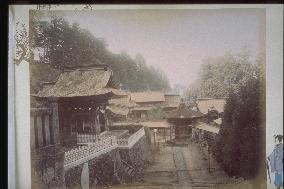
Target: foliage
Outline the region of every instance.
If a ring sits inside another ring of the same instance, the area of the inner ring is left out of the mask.
[[[259,70],[257,75],[248,76],[246,82],[237,89],[239,90],[230,90],[229,97],[225,106],[224,118],[219,135],[213,147],[213,152],[217,159],[222,165],[227,173],[231,176],[239,176],[245,178],[252,178],[256,176],[260,167],[261,147],[261,140],[263,133],[262,127],[263,121],[261,117],[264,110],[261,101],[263,82],[261,79],[261,73]]]
[[[62,70],[68,67],[83,65],[89,65],[106,64],[110,66],[114,72],[114,76],[117,80],[117,82],[122,84],[122,88],[129,91],[162,90],[166,90],[170,89],[168,80],[164,73],[160,70],[147,66],[146,62],[142,55],[138,55],[134,58],[130,57],[127,53],[123,52],[119,54],[114,54],[107,49],[107,44],[103,39],[97,38],[89,31],[81,28],[78,23],[71,24],[62,17],[51,15],[41,15],[37,13],[31,14],[30,23],[30,40],[31,47],[35,50],[40,48],[42,52],[40,61],[38,63],[42,64],[45,63],[49,64],[52,68]],[[32,79],[38,80],[33,75]]]
[[[189,86],[188,91],[188,96],[191,100],[195,98],[202,97],[224,97],[228,96],[230,90],[236,89],[245,83],[250,75],[254,75],[256,71],[255,65],[250,62],[250,57],[246,51],[243,52],[235,55],[229,54],[224,55],[226,56],[214,58],[209,58],[204,60],[199,75],[199,79],[194,83]]]

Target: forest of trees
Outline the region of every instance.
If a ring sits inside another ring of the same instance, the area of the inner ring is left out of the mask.
[[[136,91],[154,90],[162,91],[166,91],[170,90],[169,81],[164,72],[156,68],[147,65],[145,60],[142,55],[138,54],[133,58],[131,57],[125,52],[118,54],[113,53],[108,50],[106,42],[102,39],[97,38],[88,30],[80,28],[79,23],[70,23],[62,17],[49,15],[47,20],[46,16],[42,15],[37,12],[32,12],[30,18],[30,47],[33,49],[41,49],[42,55],[39,61],[33,61],[30,66],[31,78],[31,92],[36,93],[39,89],[41,81],[51,81],[56,79],[61,70],[68,67],[83,65],[107,64],[114,71],[114,76],[122,86],[123,90]]]

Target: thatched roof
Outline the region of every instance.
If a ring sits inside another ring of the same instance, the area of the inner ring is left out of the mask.
[[[203,114],[197,111],[192,110],[186,107],[184,103],[181,103],[177,109],[170,112],[166,117],[168,119],[189,119],[193,118],[202,117],[203,115]]]
[[[163,102],[165,101],[165,97],[163,93],[159,92],[140,92],[138,93],[131,93],[131,100],[132,100],[137,103],[154,102]]]
[[[66,70],[60,74],[56,82],[54,83],[44,85],[42,90],[35,96],[40,97],[76,97],[89,96],[100,95],[104,94],[111,93],[118,95],[123,95],[121,94],[125,92],[118,90],[120,89],[113,88],[114,86],[112,80],[112,72],[109,68],[101,67],[85,67],[81,68],[80,67],[70,70]]]
[[[198,110],[202,113],[205,114],[209,113],[208,112],[208,110],[217,110],[219,113],[224,112],[224,107],[226,102],[226,98],[201,98],[196,100]]]

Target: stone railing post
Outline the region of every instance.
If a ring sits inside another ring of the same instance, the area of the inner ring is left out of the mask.
[[[58,114],[59,116],[58,107],[58,100],[56,99],[49,99],[50,104],[50,108],[52,109],[51,121],[52,129],[52,134],[54,146],[54,153],[55,163],[54,167],[55,171],[55,183],[56,187],[65,187],[65,183],[64,164],[64,153],[63,149],[61,145],[59,131],[59,119]]]

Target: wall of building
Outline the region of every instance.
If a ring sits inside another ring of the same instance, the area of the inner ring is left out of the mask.
[[[40,188],[57,187],[61,187],[65,185],[64,176],[64,170],[63,166],[64,160],[64,154],[59,138],[58,110],[58,105],[56,102],[50,101],[46,107],[35,108],[31,110],[31,123],[30,127],[31,131],[31,160],[32,188]]]

